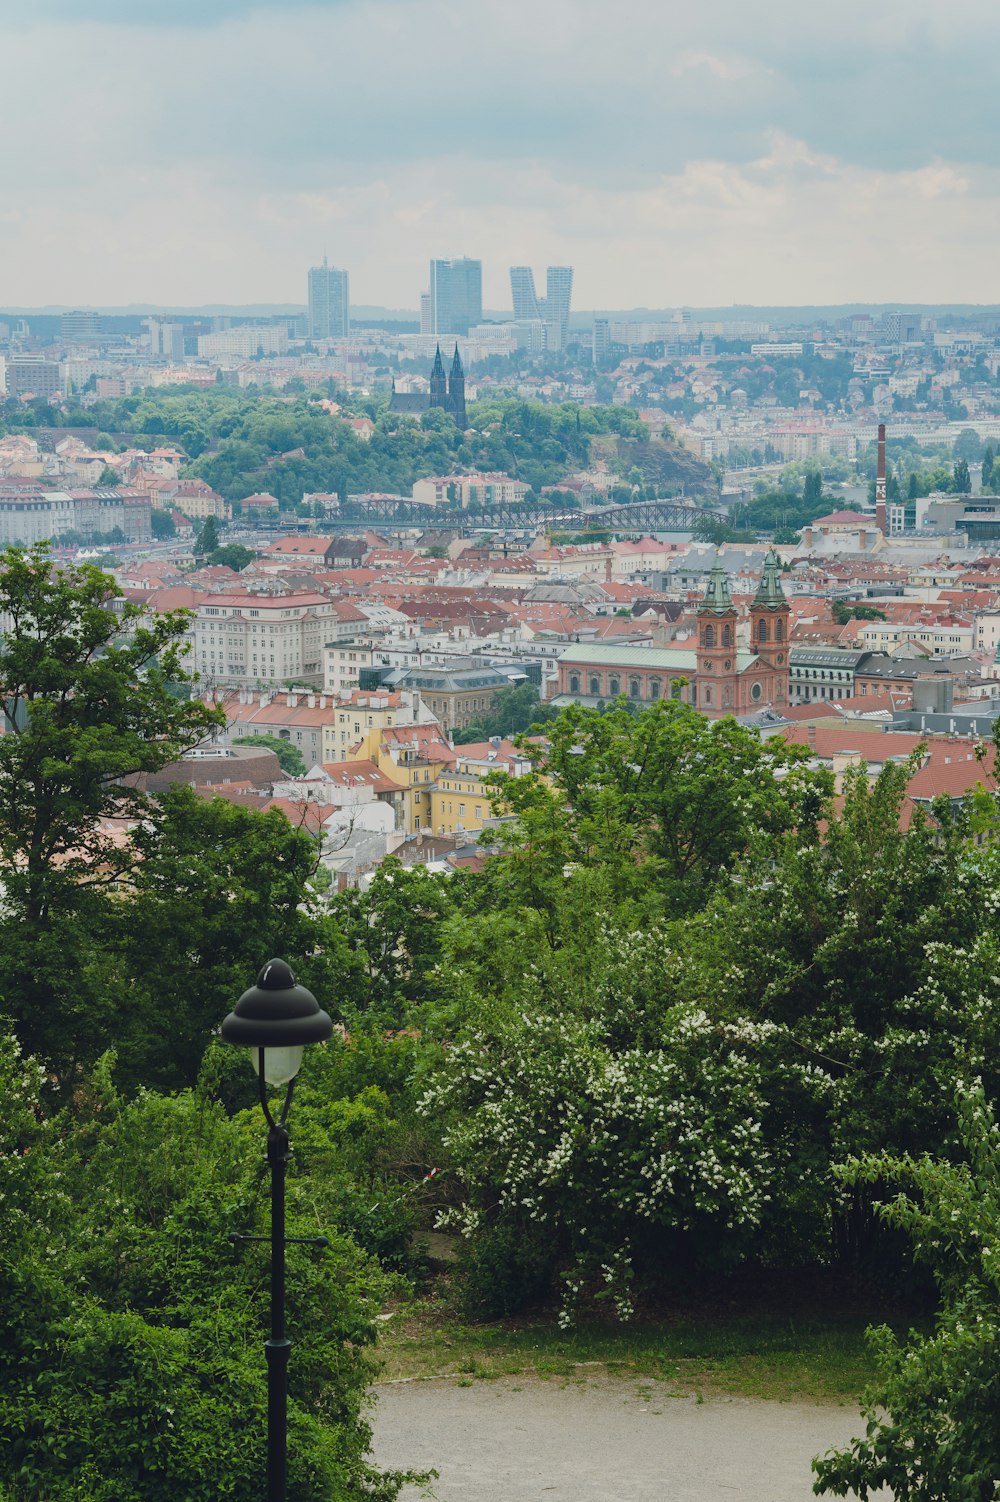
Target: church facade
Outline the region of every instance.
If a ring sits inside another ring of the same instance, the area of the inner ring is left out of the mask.
[[[391,412],[418,417],[432,409],[442,409],[452,416],[460,430],[464,431],[468,427],[465,396],[465,380],[464,371],[456,342],[450,372],[446,375],[440,344],[437,348],[430,378],[430,392],[401,393],[396,391],[394,380],[389,406]]]
[[[726,574],[719,563],[713,569],[697,613],[697,646],[668,648],[578,643],[560,656],[557,703],[597,704],[624,695],[639,706],[677,695],[711,718],[749,714],[766,707],[781,709],[789,703],[789,607],[781,585],[779,560],[772,551],[767,557],[759,587],[749,609],[751,650],[737,646],[738,613],[731,597]]]

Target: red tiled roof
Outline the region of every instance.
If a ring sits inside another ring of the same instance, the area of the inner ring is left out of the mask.
[[[355,760],[337,763],[323,763],[323,771],[330,782],[344,789],[362,787],[370,787],[376,792],[405,792],[405,785],[395,782],[374,763],[366,760]]]

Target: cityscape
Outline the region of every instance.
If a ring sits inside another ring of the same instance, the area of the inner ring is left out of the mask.
[[[0,1126],[0,1502],[801,1502],[806,1496],[985,1502],[1000,1492],[1000,301],[996,275],[995,68],[1000,16],[982,0],[826,10],[579,0],[469,12],[446,0],[41,0],[1,17],[11,144],[0,173]]]

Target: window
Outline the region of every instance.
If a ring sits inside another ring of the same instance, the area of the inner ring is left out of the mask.
[[[617,676],[612,676],[609,680],[608,690],[611,697],[615,697],[619,695],[621,691],[620,681]]]
[[[704,690],[703,701],[706,705],[711,705],[713,701],[713,693],[711,685],[706,685]]]
[[[661,685],[659,680],[654,679],[649,681],[649,696],[651,700],[658,700],[661,695]]]
[[[722,629],[722,643],[723,647],[728,648],[732,646],[732,634],[731,627],[727,622]]]
[[[751,690],[751,696],[753,700],[758,701],[762,698],[762,687],[760,683],[753,683]]]
[[[465,816],[465,804],[460,802],[459,807],[459,816],[464,819]]]
[[[758,640],[763,643],[768,641],[769,637],[768,624],[766,620],[762,619],[758,625]]]
[[[590,679],[589,691],[591,696],[598,697],[601,691],[600,684],[600,680],[598,676],[592,675]]]
[[[780,642],[784,640],[784,621],[779,618],[775,623],[775,641]]]
[[[705,626],[703,636],[703,644],[706,649],[712,649],[715,645],[715,630],[713,625],[709,624]]]
[[[580,675],[575,673],[570,675],[569,686],[569,692],[576,694],[580,692]]]
[[[634,676],[629,679],[629,696],[633,699],[639,699],[641,696],[641,683],[639,677]]]

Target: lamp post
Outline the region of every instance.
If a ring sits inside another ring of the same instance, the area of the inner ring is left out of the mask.
[[[265,1343],[268,1379],[267,1502],[285,1502],[287,1481],[287,1396],[290,1343],[285,1331],[285,1179],[289,1154],[289,1139],[286,1121],[304,1045],[328,1040],[334,1030],[330,1016],[320,1008],[312,993],[297,984],[290,967],[281,959],[272,959],[262,968],[253,987],[246,991],[222,1024],[221,1037],[229,1043],[252,1050],[255,1057],[260,1102],[268,1125],[267,1159],[271,1172],[271,1210],[269,1238],[240,1238],[271,1240],[270,1337]],[[277,1117],[273,1114],[268,1103],[268,1086],[286,1091]],[[325,1238],[315,1238],[316,1243],[325,1245]]]

